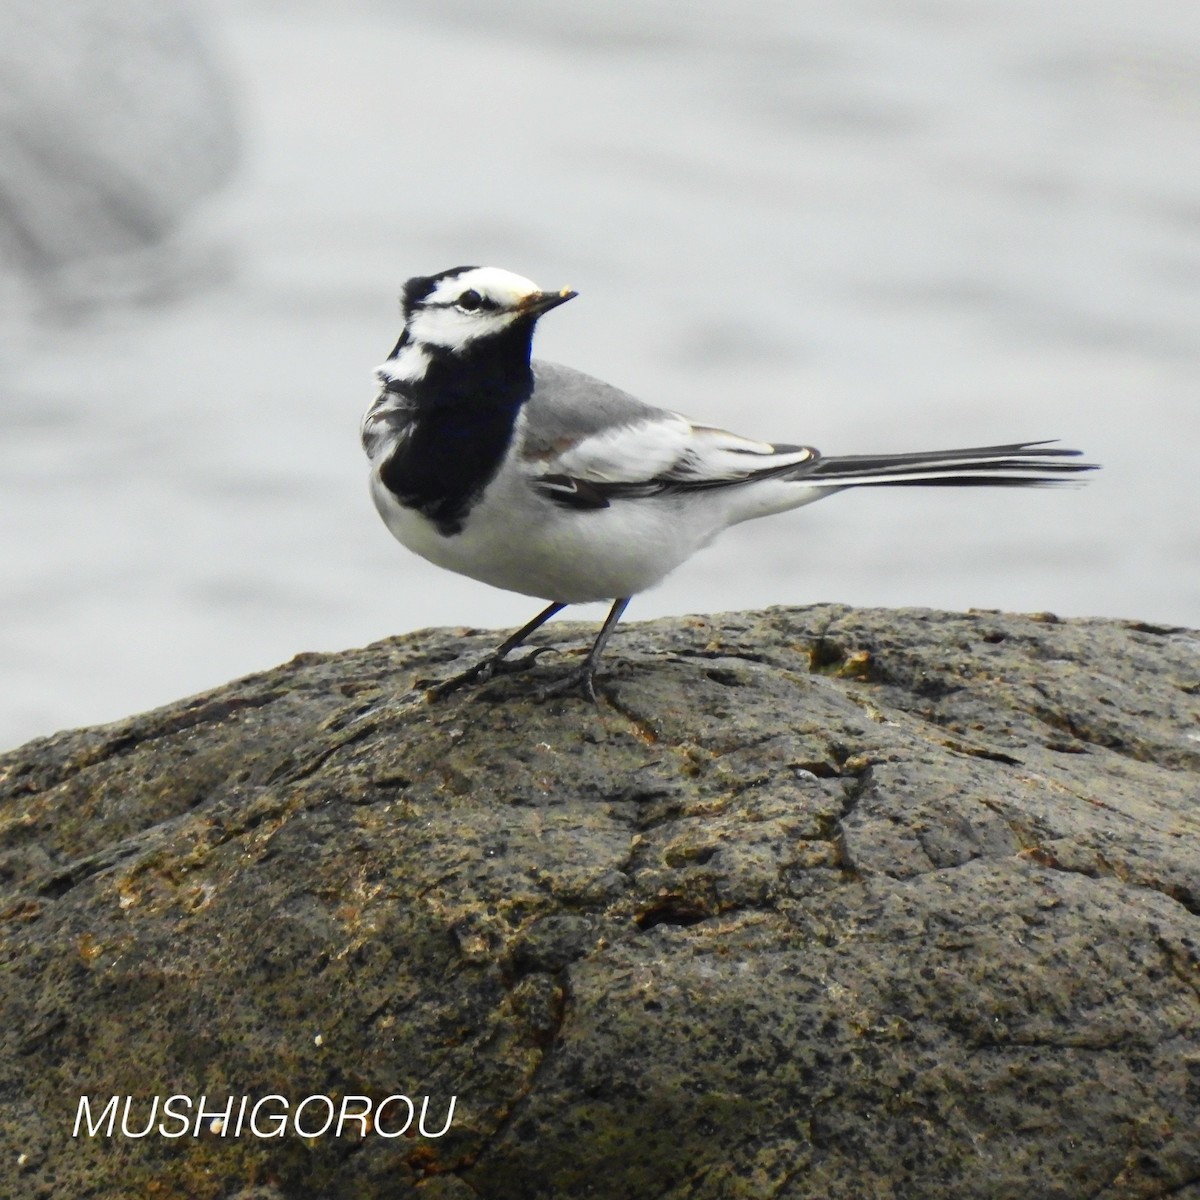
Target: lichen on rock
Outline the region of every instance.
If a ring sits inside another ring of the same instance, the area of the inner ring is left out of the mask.
[[[37,741],[0,759],[1,1087],[4,1144],[22,1151],[0,1160],[0,1190],[27,1196],[485,1197],[490,1200],[590,1197],[932,1197],[1185,1195],[1200,1173],[1200,634],[1129,623],[975,613],[855,610],[830,605],[621,626],[594,706],[573,698],[535,703],[532,685],[556,670],[546,655],[532,670],[429,705],[412,686],[487,648],[491,635],[431,630],[339,655],[314,655],[128,722]],[[207,1129],[182,1140],[70,1137],[79,1096],[430,1096],[433,1109],[456,1096],[454,1121],[443,1137],[229,1137]],[[542,637],[566,646],[585,631],[553,626]]]

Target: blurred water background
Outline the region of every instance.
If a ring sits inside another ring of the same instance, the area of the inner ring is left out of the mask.
[[[509,627],[530,617],[536,604],[436,570],[392,542],[368,501],[356,425],[397,332],[396,295],[405,276],[469,262],[503,266],[582,295],[541,324],[536,349],[687,414],[767,439],[810,442],[833,454],[1059,437],[1106,465],[1086,488],[1055,493],[868,491],[737,529],[631,608],[630,618],[816,601],[1034,610],[1200,625],[1200,11],[1192,0],[738,0],[479,0],[334,2],[199,0],[189,8],[126,1],[94,6],[106,75],[95,85],[44,28],[0,56],[0,243],[5,249],[0,402],[3,545],[0,744],[139,711],[312,649],[337,649],[431,624]],[[142,181],[167,195],[122,224],[88,218],[122,187],[122,213]],[[58,0],[36,10],[78,30],[80,0]],[[15,208],[14,177],[38,183]]]

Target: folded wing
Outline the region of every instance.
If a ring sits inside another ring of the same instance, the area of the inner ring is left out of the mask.
[[[541,493],[563,505],[580,508],[606,508],[612,499],[734,486],[760,479],[789,474],[814,463],[820,456],[810,447],[763,444],[716,428],[695,425],[679,414],[660,412],[649,418],[604,429],[562,447],[551,457],[539,460],[533,482]]]

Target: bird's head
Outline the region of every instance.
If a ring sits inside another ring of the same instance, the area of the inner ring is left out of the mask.
[[[405,341],[444,352],[457,353],[473,343],[499,335],[523,324],[530,330],[543,313],[573,298],[577,293],[567,288],[549,292],[542,291],[530,280],[508,271],[493,267],[459,266],[432,276],[418,276],[407,281],[401,298],[405,325]]]

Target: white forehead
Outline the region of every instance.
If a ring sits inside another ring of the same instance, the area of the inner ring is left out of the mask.
[[[465,291],[472,290],[504,307],[515,305],[530,295],[541,290],[529,279],[503,269],[491,267],[478,267],[440,282],[425,299],[425,303],[439,303],[452,302]]]

